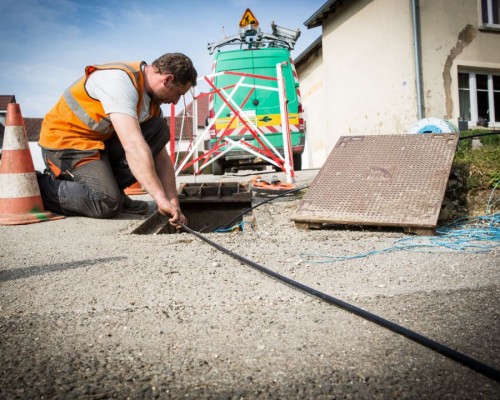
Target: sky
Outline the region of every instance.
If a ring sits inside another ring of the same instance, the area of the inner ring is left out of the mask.
[[[257,19],[262,32],[272,33],[271,22],[288,29],[300,29],[301,34],[292,53],[293,59],[302,53],[321,33],[321,27],[309,29],[303,25],[327,0],[99,0],[0,0],[0,11],[0,95],[14,95],[21,108],[23,117],[42,118],[53,106],[67,87],[82,75],[87,65],[121,61],[144,61],[150,63],[163,54],[170,52],[184,53],[192,59],[200,77],[210,74],[213,56],[208,53],[207,44],[237,34],[240,20],[248,7]],[[163,105],[164,115],[170,115],[170,106]],[[197,87],[197,91],[207,91],[202,82]],[[185,96],[188,104],[192,97]]]

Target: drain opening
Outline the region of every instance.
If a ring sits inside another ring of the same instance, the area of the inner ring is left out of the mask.
[[[187,227],[195,231],[207,233],[212,232],[219,228],[224,228],[230,220],[232,226],[246,221],[251,222],[253,218],[251,213],[244,213],[252,207],[251,196],[248,185],[237,182],[222,183],[181,184],[178,193],[181,209],[188,220]],[[166,234],[175,233],[176,229],[168,223],[168,217],[162,215],[157,211],[131,231],[132,234]]]
[[[225,204],[181,204],[181,208],[188,221],[186,226],[197,232],[206,233],[215,231],[216,229],[225,227],[226,223],[236,218],[232,224],[233,226],[243,222],[253,222],[252,213],[241,216],[245,211],[251,208],[251,203]],[[135,234],[143,234],[147,235],[156,234],[169,234],[176,233],[176,229],[168,223],[168,217],[162,215],[157,211],[129,233]]]

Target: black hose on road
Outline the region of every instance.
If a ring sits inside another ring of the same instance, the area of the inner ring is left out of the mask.
[[[207,238],[199,233],[181,224],[184,231],[190,233],[219,250],[237,260],[279,281],[347,311],[352,313],[408,338],[457,362],[481,374],[500,383],[500,371],[457,351],[397,324],[331,296],[270,270],[263,266],[231,251]]]

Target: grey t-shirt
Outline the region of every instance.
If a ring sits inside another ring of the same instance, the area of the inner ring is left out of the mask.
[[[145,90],[143,93],[142,105],[140,115],[137,115],[137,105],[139,97],[138,93],[130,78],[126,72],[118,69],[110,70],[98,70],[92,73],[88,78],[85,87],[88,93],[91,97],[100,101],[106,114],[117,113],[121,113],[129,115],[138,119],[139,124],[149,117],[149,107],[151,99]]]

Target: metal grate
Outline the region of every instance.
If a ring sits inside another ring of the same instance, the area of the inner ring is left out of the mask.
[[[318,224],[340,224],[359,225],[400,226],[410,231],[415,228],[435,229],[458,141],[458,134],[420,134],[357,136],[341,137],[323,167],[317,175],[292,219],[295,223]]]
[[[213,183],[207,182],[209,183],[183,183],[178,190],[178,196],[181,203],[200,202],[220,203],[235,202],[251,202],[251,193],[247,184],[237,182]]]

